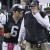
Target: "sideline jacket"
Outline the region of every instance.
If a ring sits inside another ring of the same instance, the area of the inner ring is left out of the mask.
[[[32,16],[30,16],[30,12],[27,13],[25,13],[25,17],[23,19],[21,24],[20,34],[19,35],[18,41],[21,41],[22,37],[23,37],[23,42],[26,39],[26,41],[33,42],[33,41],[38,41],[38,42],[44,40],[43,42],[47,41],[47,38],[46,38],[46,27],[48,29],[50,27],[49,20],[48,16],[46,15],[43,18],[40,13],[38,12],[36,14],[31,13]],[[29,32],[29,34],[33,33],[33,35],[35,35],[35,36],[33,36],[32,35],[30,37],[29,36],[27,36],[27,34],[26,34],[26,29],[29,29],[29,27],[31,28],[33,28],[31,27],[32,25],[31,25],[33,23],[34,24],[35,24],[34,21],[32,21],[30,19],[27,18],[30,17],[34,20],[35,19],[35,22],[37,22],[37,25],[36,26],[35,25],[33,27],[35,26],[35,27],[37,27],[37,29],[35,29],[35,31],[32,32],[30,30],[28,31],[27,32]],[[41,32],[38,31],[38,28]],[[26,21],[28,19],[28,21]],[[33,41],[30,41],[33,40]],[[25,22],[27,22],[25,23]],[[31,22],[29,23],[29,22]],[[30,24],[30,23],[32,23]],[[38,25],[38,27],[37,26]],[[45,30],[43,31],[43,30]],[[44,36],[42,37],[42,36]],[[34,19],[33,18],[34,18]],[[28,22],[28,23],[27,23]],[[28,25],[29,25],[29,26]],[[28,26],[28,27],[27,27]],[[32,37],[31,37],[32,36]],[[33,39],[32,39],[33,38]],[[30,39],[31,39],[31,40]]]

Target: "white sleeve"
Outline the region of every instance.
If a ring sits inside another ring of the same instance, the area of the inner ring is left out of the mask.
[[[43,19],[39,12],[37,13],[35,14],[37,15],[34,15],[37,20],[42,26],[48,28],[46,27],[50,27],[49,20],[48,16],[46,15]]]
[[[25,38],[25,32],[24,21],[24,17],[21,24],[21,28],[20,29],[18,41],[23,41],[21,42],[26,43]]]
[[[1,18],[0,23],[0,28],[4,28],[4,24],[6,24],[6,17],[2,12],[0,16],[1,17],[0,20]]]
[[[4,16],[5,18],[5,16],[2,12],[0,15],[0,22]]]
[[[6,16],[4,16],[1,21],[1,22],[4,26],[6,23]]]

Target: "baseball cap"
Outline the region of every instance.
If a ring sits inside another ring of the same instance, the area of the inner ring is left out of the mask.
[[[39,1],[37,0],[33,0],[29,6],[31,7],[34,6],[39,5]]]

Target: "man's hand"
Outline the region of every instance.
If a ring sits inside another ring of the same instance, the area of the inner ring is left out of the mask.
[[[32,6],[31,11],[35,14],[40,11],[39,10],[37,7],[37,6],[33,7]]]
[[[22,48],[26,48],[26,45],[24,44],[20,44],[21,49]]]
[[[18,41],[18,43],[21,48],[25,48],[26,46],[26,45],[21,43],[21,41]]]
[[[9,38],[11,37],[11,34],[10,33],[6,33],[5,32],[4,37]]]
[[[34,10],[33,13],[37,14],[35,13],[39,12],[39,10]]]

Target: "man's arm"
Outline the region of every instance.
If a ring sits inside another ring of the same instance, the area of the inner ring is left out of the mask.
[[[0,34],[3,35],[4,35],[4,26],[6,22],[6,16],[2,15],[4,16],[0,21]]]
[[[42,17],[39,12],[34,15],[34,16],[37,20],[42,26],[48,28],[46,27],[50,27],[49,20],[48,16],[46,15],[43,19]]]
[[[25,36],[25,32],[24,21],[24,17],[21,24],[21,26],[19,34],[18,43],[21,47],[25,48],[25,42],[26,44]],[[24,44],[24,45],[23,46],[23,44]]]
[[[2,31],[3,32],[3,36],[7,38],[10,38],[11,34],[9,33],[4,33],[4,25],[6,24],[6,16],[4,16],[1,21],[0,26],[0,31]]]
[[[24,40],[25,36],[25,32],[24,21],[24,17],[21,24],[21,28],[20,29],[18,41]]]

